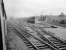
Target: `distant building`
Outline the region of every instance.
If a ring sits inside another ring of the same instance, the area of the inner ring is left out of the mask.
[[[66,24],[66,16],[62,11],[60,15],[41,15],[36,17],[35,19],[35,23],[43,23],[41,24],[46,23],[54,25],[60,25],[60,23],[65,24]]]
[[[45,21],[46,20],[46,16],[42,15],[38,16],[36,16],[35,19],[35,23],[41,23]]]

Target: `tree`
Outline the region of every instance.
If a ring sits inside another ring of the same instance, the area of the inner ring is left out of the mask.
[[[60,24],[66,24],[66,20],[62,20],[61,19]]]

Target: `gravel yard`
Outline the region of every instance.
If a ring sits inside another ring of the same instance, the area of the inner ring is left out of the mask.
[[[29,49],[23,42],[23,40],[18,37],[15,33],[16,32],[11,31],[9,32],[8,33],[7,38],[7,42],[8,46],[7,44],[8,49],[6,50],[29,50]]]
[[[66,40],[66,28],[44,28],[44,29],[53,33],[55,33],[55,35],[63,39],[64,40]]]

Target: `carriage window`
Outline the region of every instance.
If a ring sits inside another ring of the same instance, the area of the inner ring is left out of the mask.
[[[66,48],[66,0],[0,0],[1,1],[0,4],[0,18],[1,16],[0,20],[0,24],[2,25],[0,25],[2,34],[3,48],[6,48],[3,50],[44,50],[46,49],[49,50],[47,49],[52,50],[56,50],[54,49],[58,50],[63,49],[61,50],[65,49],[66,50],[65,46]],[[58,48],[57,44],[60,44]],[[32,31],[27,31],[30,29]],[[49,37],[49,38],[47,37],[48,35]],[[54,43],[55,42],[57,43]]]

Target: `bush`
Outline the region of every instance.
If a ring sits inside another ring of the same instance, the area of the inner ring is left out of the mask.
[[[66,24],[66,20],[62,20],[61,19],[60,24]]]

